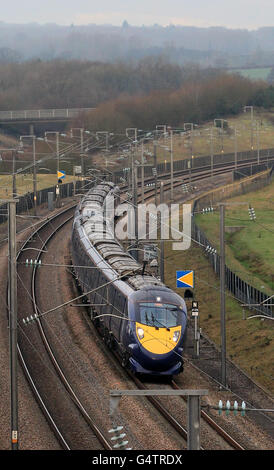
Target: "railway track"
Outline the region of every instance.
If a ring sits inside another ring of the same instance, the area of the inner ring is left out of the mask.
[[[187,442],[187,432],[186,428],[182,425],[158,399],[151,396],[146,396],[147,400],[151,403],[168,422],[179,435]],[[224,441],[228,443],[230,447],[236,450],[244,450],[244,448],[214,421],[208,414],[201,410],[201,416],[206,423],[220,436],[222,437]],[[138,389],[143,390],[147,389],[144,383],[135,375],[128,370],[126,370],[127,375],[128,375],[137,387]],[[151,190],[145,190],[145,200],[150,199],[155,193],[155,189]],[[170,182],[165,182],[164,190],[169,192],[170,186]],[[180,388],[173,380],[171,383],[172,388],[176,389]],[[181,184],[181,181],[174,183],[174,187]],[[118,361],[119,363],[119,358],[115,355]],[[202,446],[200,450],[203,450]]]
[[[18,315],[18,322],[22,324],[22,321],[28,311],[28,316],[39,316],[39,310],[36,298],[36,278],[37,270],[34,266],[30,277],[30,268],[28,268],[26,276],[26,268],[25,264],[27,259],[36,259],[37,263],[41,259],[48,243],[58,231],[62,229],[73,218],[73,214],[76,204],[72,206],[45,220],[33,231],[21,246],[17,254],[18,278],[25,281],[19,284],[18,295],[18,299],[24,299],[23,303],[19,301],[20,305],[24,305],[24,309],[21,316],[19,308]],[[51,406],[43,397],[43,393],[40,393],[41,387],[40,381],[35,378],[34,368],[29,359],[30,353],[25,351],[25,349],[22,345],[27,341],[21,328],[18,337],[18,354],[23,370],[38,403],[60,445],[64,449],[69,450],[73,447],[66,438],[52,411],[50,410]],[[43,327],[43,321],[38,318],[35,323],[48,355],[56,373],[58,375],[72,402],[77,408],[82,416],[97,438],[101,447],[108,450],[112,449],[106,437],[89,415],[66,378],[56,358]],[[31,295],[25,295],[31,291]],[[150,190],[145,191],[150,194]],[[28,337],[27,342],[30,341]]]
[[[204,167],[192,168],[191,171],[188,169],[183,169],[174,171],[174,186],[183,183],[190,183],[202,180],[207,179],[212,176],[217,176],[221,174],[225,174],[230,172],[236,169],[239,173],[243,168],[249,167],[253,164],[257,165],[257,159],[252,158],[237,162],[237,166],[235,169],[235,163],[228,162],[226,163],[214,163],[214,167],[212,168],[206,164]],[[274,163],[274,156],[267,157],[260,157],[260,164],[267,164],[267,166]],[[170,172],[167,172],[159,174],[159,179],[164,180],[170,179]],[[145,177],[144,181],[146,185],[147,184],[154,184],[155,180],[155,177]],[[121,185],[121,189],[126,189],[128,185]],[[141,182],[139,182],[137,186],[141,187]]]
[[[233,449],[238,450],[244,450],[244,448],[230,435],[220,426],[203,410],[201,410],[201,418],[225,440]],[[171,384],[172,388],[176,390],[180,389],[180,388],[177,383],[173,380],[172,379]],[[180,397],[185,401],[186,401],[185,397]]]
[[[191,346],[188,359],[185,358],[200,374],[213,380],[220,389],[226,389],[233,394],[233,399],[239,402],[245,401],[246,405],[251,408],[258,409],[262,408],[269,409],[273,408],[273,400],[264,389],[257,384],[242,370],[237,366],[228,358],[226,359],[227,367],[227,387],[224,388],[220,381],[220,374],[221,352],[211,340],[202,331],[200,343],[200,353],[199,357],[193,356],[193,346]],[[272,413],[250,411],[249,416],[271,436],[273,436],[273,418]],[[188,336],[191,345],[194,339],[194,330],[193,325],[189,325]]]
[[[28,300],[24,302],[24,306],[30,314],[32,306],[33,315],[39,315],[39,309],[36,298],[36,279],[37,269],[35,266],[31,273],[26,274],[26,269],[25,264],[27,257],[34,256],[37,261],[41,259],[49,242],[56,233],[72,220],[75,207],[75,203],[72,206],[54,216],[49,220],[43,223],[42,226],[35,230],[25,242],[19,252],[17,258],[19,278],[24,278],[24,284],[19,283],[18,295],[21,300],[24,296],[23,294],[31,288],[31,294],[26,297]],[[58,413],[53,410],[49,399],[45,399],[47,392],[52,396],[52,391],[47,388],[41,387],[41,381],[39,375],[41,368],[37,369],[37,365],[33,364],[30,357],[30,350],[26,351],[26,347],[22,344],[26,338],[22,335],[19,335],[18,346],[19,357],[24,371],[37,400],[57,439],[63,449],[70,450],[74,448],[74,442],[68,431],[69,426],[65,424],[64,420],[58,417]],[[55,372],[58,376],[66,393],[70,400],[69,406],[77,408],[77,420],[80,416],[85,420],[88,430],[94,434],[98,442],[96,446],[104,449],[111,450],[112,448],[107,439],[103,433],[90,416],[83,405],[64,374],[53,349],[49,342],[43,326],[43,321],[38,318],[35,323],[35,335],[38,331]],[[45,361],[43,356],[42,362],[44,373],[56,382],[56,380],[48,363],[45,366]],[[22,314],[19,313],[23,309],[20,308],[18,314],[18,322],[23,322]],[[31,342],[34,347],[33,337],[28,336],[28,343]],[[36,334],[35,347],[38,347]],[[65,426],[65,431],[61,428]],[[86,433],[86,425],[84,429]]]
[[[74,211],[75,204],[61,212],[46,221],[33,232],[20,249],[17,260],[19,266],[23,266],[27,258],[32,256],[39,260],[42,256],[47,244],[52,238],[57,231],[62,229],[72,218],[74,214],[68,215]],[[112,448],[100,429],[95,424],[88,414],[73,390],[62,371],[57,359],[44,331],[42,320],[37,320],[37,328],[42,338],[51,362],[54,366],[55,373],[62,380],[63,386],[70,398],[70,402],[78,409],[89,428],[91,428],[97,439],[100,446],[108,450]],[[34,378],[32,378],[30,370],[32,366],[28,366],[22,346],[18,345],[18,351],[22,366],[39,403],[61,447],[65,449],[74,448],[69,441],[64,437],[64,433],[61,429],[63,423],[59,424],[56,421],[47,404],[40,394]],[[154,404],[169,421],[172,426],[186,439],[187,437],[187,431],[163,406],[159,401],[150,397],[151,401],[159,402]],[[36,277],[37,269],[34,268],[29,280],[31,287],[31,303],[34,315],[39,315],[39,308],[36,301]],[[208,178],[211,172],[205,170],[192,176],[192,181],[199,181]],[[242,449],[242,447],[222,430],[220,430],[224,438],[233,448]],[[145,188],[145,198],[149,200],[155,193],[155,189]],[[176,174],[179,178],[174,181],[174,188],[182,184],[181,177],[183,174]],[[19,276],[24,278],[24,286],[21,295],[26,288],[25,269],[24,265],[24,272],[20,269]],[[164,191],[169,191],[172,183],[166,178],[164,185]],[[215,429],[218,433],[217,425],[212,423]],[[225,171],[231,171],[231,168],[226,168]],[[22,336],[18,344],[23,342]],[[30,304],[27,311],[30,312]],[[222,173],[221,169],[217,171]],[[52,226],[49,232],[49,226]]]

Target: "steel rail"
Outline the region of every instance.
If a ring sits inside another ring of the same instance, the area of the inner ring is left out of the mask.
[[[17,348],[19,360],[24,373],[27,380],[36,398],[38,404],[45,416],[47,420],[62,448],[66,450],[70,450],[69,444],[68,444],[61,431],[55,422],[50,412],[38,390],[32,377],[29,369],[24,359],[24,357],[20,347],[17,342]],[[17,254],[17,259],[16,257],[17,263],[23,250],[27,245],[29,241],[40,229],[36,229],[28,238],[23,244]],[[44,222],[40,228],[41,228],[49,222]],[[9,313],[8,310],[8,301],[7,304],[7,313]],[[51,218],[54,219],[56,215]],[[8,288],[7,290],[7,297],[8,295]]]
[[[191,169],[191,177],[188,169],[182,169],[174,171],[174,178],[179,177],[186,176],[186,181],[197,179],[197,176],[202,176],[203,174],[205,179],[210,176],[216,176],[220,174],[228,173],[234,170],[239,170],[251,166],[253,163],[257,165],[257,159],[251,158],[253,159],[247,159],[242,161],[238,161],[236,169],[234,162],[230,162],[222,163],[224,162],[216,163],[212,171],[211,166],[207,165]],[[260,164],[274,162],[274,156],[264,157],[262,156],[260,159]],[[170,171],[165,173],[158,173],[158,179],[167,179],[170,175]],[[156,178],[152,177],[145,176],[145,182],[147,183],[151,182],[154,183]],[[121,188],[127,187],[127,185],[121,185]],[[137,186],[141,186],[141,182],[139,181]]]
[[[45,226],[57,217],[64,214],[65,212],[70,210],[76,206],[76,203],[72,207],[68,208],[61,212],[55,215],[50,219],[47,220],[41,227],[31,234],[31,235],[21,248],[20,253],[26,246],[31,238],[37,233]],[[211,176],[211,169],[208,170],[204,169],[194,176],[192,173],[191,178],[193,182],[194,179],[197,180],[208,178],[209,173]],[[170,420],[174,422],[174,427],[176,427],[178,431],[182,435],[186,438],[186,432],[178,422],[172,416]],[[232,166],[228,168],[226,163],[222,168],[215,169],[215,175],[217,170],[218,173],[222,173],[231,171],[231,169],[234,169],[234,165],[230,165]],[[145,188],[146,195],[150,194],[155,195],[155,188],[151,189]],[[188,175],[189,170],[180,170],[176,172],[178,176],[184,174]],[[241,167],[250,166],[250,161],[249,163],[241,164],[238,161],[238,169],[241,165]],[[168,187],[172,185],[168,180],[165,184],[165,191],[168,191]],[[19,355],[23,365],[23,358],[19,346],[18,347]],[[61,438],[62,444],[65,448],[69,448],[68,447],[64,439]],[[175,181],[174,184],[175,187],[180,185],[183,181]],[[27,376],[29,376],[29,372],[26,365],[23,366]],[[168,178],[169,174],[165,174],[160,176],[163,177]],[[169,412],[163,410],[163,414],[169,415]],[[59,440],[60,438],[59,431],[55,431],[58,435]],[[35,384],[31,384],[32,388],[35,389]],[[44,405],[41,401],[41,407],[44,408]],[[54,234],[53,232],[49,238],[51,238]],[[195,173],[202,169],[199,168]],[[138,185],[139,187],[141,183],[139,181]],[[153,397],[148,397],[154,400]],[[33,273],[36,272],[34,268]],[[30,381],[31,383],[31,379],[27,379]],[[49,418],[48,416],[48,420],[52,420]],[[158,403],[159,404],[158,400],[156,400]],[[40,257],[40,252],[39,257]]]
[[[246,450],[231,436],[219,425],[203,410],[201,410],[201,416],[222,438],[235,449],[238,450]],[[172,389],[173,388],[176,390],[180,389],[180,388],[177,383],[173,380],[171,382]],[[186,401],[184,396],[180,397],[185,401]]]
[[[38,326],[43,340],[47,350],[54,365],[72,400],[80,411],[84,418],[95,434],[98,439],[106,450],[112,450],[112,448],[106,439],[103,434],[90,417],[72,389],[61,369],[48,342],[39,318],[37,320]],[[35,381],[32,379],[31,374],[24,360],[22,352],[18,345],[19,356],[24,370],[33,391],[41,407],[45,414],[47,419],[55,434],[64,449],[70,450],[70,448],[62,433],[54,421],[54,419],[45,404],[35,385]],[[32,239],[34,235],[38,234],[43,229],[49,225],[52,221],[64,215],[65,213],[74,209],[76,204],[75,204],[56,214],[45,222],[28,237],[19,251],[17,257],[18,260],[23,251]],[[45,247],[49,241],[56,233],[59,230],[72,219],[73,215],[72,215],[64,221],[57,227],[56,227],[43,243],[36,259],[39,260]],[[36,267],[34,267],[32,275],[32,300],[35,314],[37,314],[37,306],[35,296],[35,281]]]
[[[105,437],[102,432],[96,424],[92,419],[76,395],[61,368],[56,358],[53,350],[49,342],[42,324],[40,318],[37,318],[37,321],[41,337],[45,345],[51,360],[56,370],[73,401],[74,402],[88,424],[92,429],[98,439],[106,450],[112,450],[112,448]],[[63,228],[73,217],[73,215],[64,221],[51,233],[43,244],[40,251],[37,256],[37,262],[41,259],[43,251],[51,239],[55,236],[56,232]],[[37,267],[35,266],[33,270],[32,279],[32,298],[34,310],[35,314],[38,315],[38,310],[36,296],[36,279]]]
[[[66,450],[71,450],[65,438],[57,425],[54,420],[44,401],[37,388],[26,363],[23,356],[19,346],[17,346],[18,355],[20,360],[20,362],[28,382],[37,400],[40,407],[51,427],[54,431],[54,433],[60,443],[62,448]]]
[[[171,414],[163,404],[156,398],[152,396],[146,396],[145,398],[150,401],[153,405],[161,414],[183,438],[187,441],[188,432],[187,431]],[[147,388],[131,371],[127,370],[128,375],[129,375],[136,385],[138,389],[142,390],[146,390]],[[203,450],[202,447],[201,450]]]
[[[173,427],[186,441],[187,439],[187,431],[169,412],[162,404],[157,398],[151,397],[146,397],[152,404],[161,414]],[[201,417],[230,445],[237,450],[244,450],[244,448],[236,441],[223,429],[203,410],[201,410]],[[127,373],[134,382],[139,390],[144,390],[148,388],[130,371],[126,370]],[[172,379],[171,386],[175,389],[179,389],[179,387]],[[172,184],[170,182],[166,182],[165,185],[165,191],[169,190],[166,186],[170,186]],[[155,189],[149,190],[145,193],[151,193],[153,196],[155,193]],[[181,181],[173,185],[180,185]],[[146,198],[151,197],[146,194]],[[206,174],[203,179],[208,177]],[[200,177],[196,176],[197,180]],[[118,357],[115,353],[115,355],[118,360]],[[185,400],[186,401],[185,397],[181,397]],[[202,446],[200,450],[203,450]],[[157,190],[158,193],[158,187]]]

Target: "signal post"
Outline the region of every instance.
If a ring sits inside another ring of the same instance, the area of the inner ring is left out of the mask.
[[[17,280],[16,257],[17,252],[16,245],[16,203],[19,201],[15,199],[9,199],[7,200],[0,200],[0,203],[3,202],[8,204],[8,298],[9,320],[9,338],[10,360],[10,386],[11,434],[11,446],[12,450],[18,450],[18,386],[17,357]]]

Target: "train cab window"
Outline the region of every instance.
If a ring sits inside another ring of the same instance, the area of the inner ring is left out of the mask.
[[[172,304],[152,303],[139,303],[139,322],[147,325],[154,326],[158,328],[170,328],[175,327],[181,324],[182,320],[182,311],[180,307]]]

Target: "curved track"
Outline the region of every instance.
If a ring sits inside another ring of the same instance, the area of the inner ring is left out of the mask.
[[[59,412],[56,412],[49,397],[54,396],[51,388],[44,379],[42,385],[40,375],[41,374],[48,376],[48,374],[55,384],[57,379],[53,376],[57,374],[62,384],[62,396],[58,402],[60,407],[60,402],[64,399],[64,395],[70,399],[69,408],[74,406],[77,410],[76,415],[78,421],[80,415],[85,421],[87,425],[83,427],[85,433],[87,427],[97,438],[99,447],[109,450],[113,449],[99,428],[89,415],[80,401],[59,365],[54,352],[47,339],[42,323],[41,319],[37,318],[35,325],[35,340],[32,334],[29,334],[26,342],[23,334],[19,336],[18,347],[19,355],[22,365],[35,396],[62,448],[67,450],[75,448],[75,441],[70,435],[69,428],[70,430],[70,419],[66,420],[65,416],[71,416],[64,411],[66,408],[59,408]],[[44,223],[28,238],[19,251],[17,259],[19,279],[24,279],[24,282],[19,283],[18,295],[21,300],[25,296],[22,310],[22,304],[19,310],[26,312],[25,308],[30,313],[30,307],[32,307],[34,315],[39,315],[38,305],[37,307],[35,286],[37,269],[35,266],[26,276],[26,269],[25,264],[27,257],[34,256],[37,261],[42,257],[48,243],[56,233],[60,230],[72,219],[75,206],[74,205],[60,212]],[[37,340],[37,328],[55,372],[53,373],[49,364],[44,363],[45,359],[41,357],[43,351]],[[31,358],[31,349],[39,350],[41,362],[39,368]],[[18,321],[23,320],[22,315],[18,313]],[[60,409],[64,410],[60,419]],[[30,346],[29,348],[25,347],[27,342]],[[67,393],[64,393],[64,388]]]
[[[151,396],[147,396],[145,397],[152,405],[164,418],[179,435],[187,442],[188,434],[186,427],[176,418],[172,414],[168,409],[158,398]],[[204,410],[201,410],[201,417],[204,422],[208,424],[212,431],[222,438],[224,442],[228,444],[229,448],[236,450],[245,450],[242,446],[207,414]],[[119,357],[114,352],[114,355],[120,368],[122,372],[125,372],[127,376],[131,379],[139,390],[146,390],[150,388],[155,389],[159,388],[159,384],[158,382],[150,387],[147,386],[144,381],[129,370],[122,367],[120,363]],[[165,387],[170,387],[176,390],[180,389],[180,388],[173,379],[170,383],[170,385],[166,384]],[[178,408],[177,410],[178,414],[183,411]],[[182,400],[186,401],[185,397],[181,396]],[[205,450],[202,446],[199,450]],[[96,333],[99,335],[99,332]]]
[[[177,178],[179,178],[179,183],[189,183],[202,180],[211,177],[225,174],[233,171],[234,169],[240,173],[242,169],[258,164],[257,158],[253,159],[239,160],[235,168],[235,162],[215,163],[213,168],[207,165],[191,169],[187,169],[175,170],[173,174],[174,178],[174,187],[176,182]],[[267,157],[260,157],[260,165],[265,164],[268,166],[274,162],[274,156]],[[163,173],[159,173],[158,178],[162,180],[167,180],[171,178],[170,172],[165,172]],[[146,184],[155,184],[155,177],[150,177],[145,176],[144,180]],[[127,185],[121,185],[121,188],[126,190]],[[139,188],[141,185],[141,181],[138,184]]]
[[[33,269],[32,273],[25,276],[26,270],[24,265],[27,258],[33,257],[39,260],[47,244],[57,231],[64,227],[67,222],[73,217],[74,205],[60,212],[45,222],[33,233],[30,236],[20,249],[17,260],[19,266],[24,266],[23,270],[19,270],[19,277],[23,277],[24,281],[21,291],[22,299],[26,293],[26,282],[30,286],[32,294],[28,301],[28,305],[24,307],[24,317],[26,317],[26,311],[30,313],[30,304],[34,315],[39,315],[39,311],[37,308],[35,284],[37,268]],[[62,381],[66,394],[70,399],[70,408],[73,404],[81,415],[89,429],[91,428],[97,439],[100,447],[107,449],[112,448],[103,434],[90,417],[73,390],[63,373],[52,349],[47,339],[42,322],[39,318],[35,323],[43,340],[45,348],[50,357],[50,361],[54,366],[55,373]],[[39,403],[62,448],[67,449],[73,448],[72,439],[66,439],[63,434],[67,434],[61,430],[63,425],[62,419],[59,423],[49,410],[48,400],[44,401],[39,392],[39,386],[35,383],[37,379],[31,377],[30,369],[35,368],[32,361],[29,362],[33,365],[28,365],[30,354],[21,344],[25,342],[24,335],[21,335],[18,346],[19,357],[27,377]],[[184,438],[187,439],[187,432],[177,420],[171,416],[169,412],[158,402],[158,407],[162,408],[161,412]],[[212,423],[212,419],[209,417],[210,425],[215,426],[216,432],[222,433],[222,436],[233,448],[242,449],[242,447],[222,430],[218,429],[216,423]],[[211,169],[207,170],[200,170],[191,175],[191,181],[197,181],[211,177]],[[174,187],[178,186],[182,184],[181,176],[188,175],[188,170],[186,171],[176,172],[176,181],[174,178]],[[231,164],[214,171],[214,175],[220,173],[229,172],[233,168]],[[166,178],[164,190],[169,191],[171,183],[168,179],[171,175],[161,175],[161,178]],[[155,194],[155,189],[145,188],[145,198],[148,199]],[[23,318],[21,314],[21,318],[18,317],[19,322]],[[206,420],[205,413],[201,412]],[[32,239],[35,235],[36,239]],[[52,372],[48,375],[52,376]],[[140,384],[136,386],[144,386]]]

